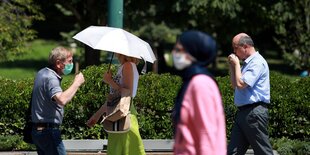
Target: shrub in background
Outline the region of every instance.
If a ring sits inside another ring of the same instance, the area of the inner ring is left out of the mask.
[[[1,82],[0,89],[1,94],[0,97],[0,106],[1,110],[0,115],[0,135],[10,135],[21,134],[21,132],[24,126],[25,121],[24,120],[24,114],[29,104],[30,96],[33,83],[33,80],[28,79],[15,81],[16,80],[12,80],[0,78],[0,84]]]
[[[291,80],[276,72],[272,72],[271,79],[270,77],[271,85],[271,106],[269,112],[270,118],[269,123],[270,121],[270,135],[273,137],[288,137],[292,139],[309,140],[310,134],[310,90],[308,87],[310,84],[310,78],[300,78],[295,80]]]
[[[310,142],[308,141],[293,140],[286,138],[281,138],[279,139],[272,139],[271,141],[273,149],[278,151],[277,152],[281,155],[310,155]]]
[[[310,84],[310,78],[300,78],[293,80],[287,78],[278,73],[271,72],[271,104],[269,112],[270,116],[270,123],[269,127],[270,133],[270,137],[275,138],[287,137],[290,139],[296,139],[309,141],[310,133],[310,99],[310,89],[307,88]],[[150,73],[140,76],[138,91],[136,98],[134,100],[136,107],[139,113],[138,117],[140,128],[140,132],[143,139],[169,139],[173,138],[173,130],[171,120],[171,112],[177,92],[181,84],[181,79],[176,76],[168,74],[157,74]],[[109,91],[109,87],[102,82],[103,73],[108,69],[105,64],[100,66],[91,66],[82,71],[86,80],[85,84],[79,89],[76,95],[70,103],[66,105],[64,120],[62,127],[63,139],[105,139],[107,135],[99,123],[92,128],[88,128],[85,124],[94,112],[96,112],[105,101],[106,95]],[[21,130],[24,125],[24,113],[28,106],[33,84],[33,79],[18,80],[18,81],[0,78],[1,85],[0,86],[0,104],[1,108],[0,119],[0,135],[21,135]],[[229,76],[223,77],[216,77],[221,91],[226,118],[227,132],[228,140],[230,133],[236,109],[233,103],[233,90],[231,87]],[[64,78],[63,85],[64,91],[73,82],[66,77]],[[115,71],[116,67],[112,65],[112,70]]]
[[[226,134],[228,138],[229,139],[234,119],[234,116],[237,109],[235,105],[233,104],[234,102],[234,93],[231,85],[229,76],[225,76],[227,77],[217,77],[216,79],[218,83],[220,91],[221,91],[222,99],[224,106],[225,115],[226,121]]]
[[[171,118],[171,112],[173,108],[174,104],[174,100],[178,90],[181,85],[181,78],[167,74],[162,74],[160,75],[158,74],[149,73],[140,77],[139,86],[137,96],[134,100],[134,102],[137,107],[139,121],[140,131],[142,138],[147,139],[172,139],[173,137],[172,133],[173,129]]]
[[[6,151],[23,150],[35,150],[35,146],[34,145],[30,145],[24,142],[22,137],[18,135],[9,135],[3,136],[5,135],[0,135],[0,151],[4,150]]]
[[[180,78],[169,74],[165,74],[157,75],[159,74],[148,73],[148,74],[140,76],[139,82],[139,86],[137,94],[133,101],[137,109],[139,114],[138,116],[141,136],[145,139],[163,139],[167,138],[171,140],[172,136],[171,112],[174,102],[174,98],[180,86],[181,82]],[[101,65],[100,67],[92,66],[83,71],[86,82],[77,93],[70,104],[66,105],[63,129],[63,133],[67,139],[89,139],[108,138],[99,122],[94,128],[88,128],[85,124],[88,119],[96,112],[105,101],[106,96],[109,92],[109,86],[102,81],[103,72],[107,71],[107,65]],[[70,84],[70,80],[66,83],[63,84],[66,89]],[[112,66],[111,70],[115,72],[117,66]]]
[[[85,79],[85,83],[80,87],[75,96],[70,103],[66,105],[65,109],[65,113],[63,125],[63,134],[65,139],[96,139],[103,138],[103,139],[107,138],[101,125],[97,124],[92,128],[87,127],[85,123],[101,106],[105,102],[106,96],[109,92],[109,88],[102,80],[103,74],[107,69],[107,65],[102,65],[100,66],[90,66],[86,69],[82,71]],[[71,84],[73,82],[69,80],[65,82],[64,81],[63,86],[64,90],[68,88]],[[111,70],[115,72],[115,66],[111,66]]]

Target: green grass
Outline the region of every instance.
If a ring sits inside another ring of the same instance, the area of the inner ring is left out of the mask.
[[[23,55],[19,57],[18,57],[13,61],[9,61],[0,63],[0,76],[7,78],[14,79],[21,79],[25,78],[34,77],[36,73],[39,69],[44,67],[47,66],[47,62],[49,53],[53,48],[59,45],[60,44],[54,41],[38,40],[36,40],[28,44],[29,50]]]
[[[17,68],[1,68],[1,77],[4,77],[10,79],[14,79],[16,80],[30,77],[34,77],[37,71],[33,69],[29,69]]]
[[[16,59],[18,60],[47,60],[48,56],[50,51],[57,46],[61,45],[60,42],[53,41],[49,40],[43,40],[37,39],[39,40],[34,40],[33,42],[29,43],[29,51],[26,52],[26,54],[19,58]]]

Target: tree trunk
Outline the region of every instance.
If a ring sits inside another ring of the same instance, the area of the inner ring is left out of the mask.
[[[90,47],[86,45],[85,46],[85,64],[86,66],[95,65],[99,65],[100,63],[100,52],[99,50],[95,50]]]
[[[158,73],[158,59],[153,63],[152,67],[152,71],[155,73]],[[154,48],[153,51],[156,58],[158,58],[158,53],[157,55],[158,51],[157,53],[157,48]]]

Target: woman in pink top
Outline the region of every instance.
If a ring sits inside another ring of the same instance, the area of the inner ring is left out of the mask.
[[[226,155],[226,134],[225,119],[221,96],[219,89],[215,80],[206,67],[210,63],[216,58],[216,42],[208,35],[199,31],[186,31],[180,36],[172,52],[173,56],[174,65],[176,69],[180,70],[183,83],[176,99],[173,115],[175,130],[175,135],[174,154],[181,155]]]

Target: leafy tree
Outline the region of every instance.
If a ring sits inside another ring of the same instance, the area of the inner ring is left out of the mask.
[[[165,61],[164,54],[172,49],[171,45],[172,46],[175,42],[177,35],[181,33],[181,25],[184,25],[183,20],[179,20],[174,17],[182,15],[177,11],[179,6],[176,6],[175,1],[161,1],[151,0],[147,1],[139,0],[128,0],[124,5],[124,27],[128,29],[135,34],[148,42],[151,46],[156,56],[158,61],[153,64],[153,71],[162,73],[163,72],[171,71],[172,68],[167,65]],[[143,7],[140,5],[143,4]]]
[[[34,4],[32,0],[2,0],[0,3],[0,35],[0,61],[12,60],[18,56],[26,52],[25,48],[27,42],[35,37],[35,31],[30,28],[34,20],[43,20],[44,16],[39,12],[40,8]]]
[[[268,9],[271,4],[271,1],[261,1],[233,0],[229,0],[225,1],[221,0],[188,0],[191,6],[189,12],[197,23],[196,27],[212,34],[218,42],[218,47],[222,54],[228,55],[232,51],[231,46],[231,40],[234,35],[241,32],[245,32],[252,36],[255,40],[255,44],[262,49],[264,48],[268,48],[266,42],[271,42],[273,41],[270,37],[264,34],[273,35],[271,25],[267,15],[268,15]]]
[[[69,32],[65,32],[67,33],[62,32],[61,35],[66,39],[68,43],[71,43],[75,41],[72,38],[73,35],[91,25],[106,25],[106,17],[107,11],[106,7],[107,2],[104,0],[57,0],[43,1],[37,0],[40,5],[48,5],[51,7],[55,7],[60,11],[62,12],[63,16],[58,18],[70,17],[70,18],[75,20],[74,28]],[[96,50],[93,49],[85,45],[84,47],[85,51],[84,55],[85,63],[86,66],[92,65],[96,65],[100,64],[100,51]]]
[[[232,26],[230,27],[226,25],[236,25],[233,20],[237,18],[237,14],[241,12],[241,8],[237,0],[230,1],[208,0],[185,0],[163,1],[150,0],[148,1],[127,1],[125,13],[125,24],[134,30],[136,30],[140,36],[151,42],[158,59],[160,60],[159,68],[159,72],[171,71],[169,70],[160,70],[168,67],[164,62],[163,56],[165,51],[169,51],[173,48],[167,45],[174,43],[177,35],[186,30],[193,29],[198,29],[207,32],[222,42],[218,42],[219,48],[223,50],[223,45],[229,48],[230,50],[231,44],[230,42],[232,33],[236,31],[236,28]],[[143,3],[143,7],[139,4]],[[227,48],[223,51],[227,51]]]
[[[160,72],[167,72],[162,68],[167,68],[164,59],[164,53],[170,51],[177,35],[186,30],[191,29],[198,29],[207,32],[217,40],[219,53],[227,56],[231,51],[231,40],[234,35],[240,32],[245,32],[252,36],[259,51],[263,53],[266,49],[280,51],[281,48],[285,53],[285,58],[289,58],[296,65],[301,66],[298,68],[309,66],[309,35],[309,1],[307,0],[299,0],[287,1],[283,0],[277,1],[269,1],[259,0],[255,1],[241,0],[180,0],[166,1],[150,0],[146,1],[142,0],[126,0],[124,3],[124,29],[130,31],[150,43],[158,59],[158,69],[154,68]],[[103,0],[69,0],[65,1],[59,0],[54,0],[40,3],[44,4],[51,3],[64,13],[64,15],[73,17],[77,20],[76,30],[71,32],[68,37],[90,25],[106,25],[107,2]],[[99,63],[99,53],[94,52],[86,46],[85,59],[87,65]],[[293,59],[293,51],[299,51],[294,55],[299,59]],[[92,61],[90,64],[87,60]]]
[[[152,1],[132,1],[124,1],[124,29],[125,29],[135,34],[150,43],[158,59],[163,60],[163,42],[174,43],[175,41],[175,37],[180,31],[177,29],[172,28],[164,22],[163,22],[162,18],[166,13],[169,14],[169,10],[170,6],[175,4],[170,2]],[[70,16],[75,18],[77,22],[76,29],[67,34],[71,35],[91,25],[106,25],[107,15],[106,1],[100,0],[69,0],[65,1],[59,0],[48,1],[49,3],[56,5],[58,9],[62,11],[65,16]],[[94,52],[94,50],[86,46],[85,47],[85,60],[86,66],[100,63],[98,51]],[[157,65],[154,65],[154,70],[157,70]],[[46,5],[46,3],[41,1],[42,5]],[[169,16],[173,19],[176,20],[173,16]],[[142,2],[145,7],[141,7]]]
[[[265,48],[278,50],[284,52],[283,56],[286,61],[297,69],[310,69],[310,19],[310,4],[309,0],[296,0],[288,1],[284,0],[278,1],[267,1],[259,0],[255,1],[239,0],[229,0],[225,1],[219,0],[189,0],[188,2],[191,6],[189,13],[195,16],[195,21],[198,21],[197,27],[213,33],[217,40],[221,40],[219,46],[222,51],[230,50],[230,44],[232,36],[239,32],[247,32],[252,36],[260,49]]]
[[[182,6],[180,8],[189,14],[188,18],[182,21],[191,21],[193,27],[210,33],[215,37],[218,42],[218,47],[224,54],[231,50],[231,39],[236,33],[245,32],[251,35],[254,39],[257,46],[261,52],[264,52],[267,47],[270,50],[277,50],[284,53],[283,56],[285,60],[297,69],[310,69],[310,19],[310,4],[309,0],[299,0],[287,1],[283,0],[279,1],[266,1],[260,0],[256,1],[238,0],[229,0],[225,1],[221,0],[192,0],[184,1],[180,0],[176,2]]]
[[[296,70],[297,69],[309,69],[310,67],[310,8],[310,0],[296,0],[288,1],[282,0],[273,5],[270,17],[275,27],[275,31],[277,35],[274,37],[278,45],[284,53],[284,57],[290,65],[294,66]]]
[[[150,0],[148,1],[127,1],[125,12],[125,25],[129,25],[130,28],[137,30],[139,34],[154,44],[153,47],[157,53],[159,60],[161,60],[162,51],[172,50],[170,46],[163,46],[167,43],[174,43],[175,39],[175,36],[188,29],[196,29],[204,31],[210,34],[217,40],[219,52],[221,54],[227,54],[231,52],[231,39],[236,33],[243,32],[249,33],[255,39],[255,43],[259,45],[260,48],[266,48],[270,45],[274,45],[271,43],[266,45],[266,42],[273,42],[272,37],[267,36],[264,34],[269,34],[273,35],[271,23],[267,15],[271,2],[265,1],[227,0],[229,1],[217,0],[185,0],[163,1]],[[166,31],[162,30],[163,26],[165,26]],[[167,68],[160,65],[160,68]],[[143,7],[139,4],[143,3]]]

